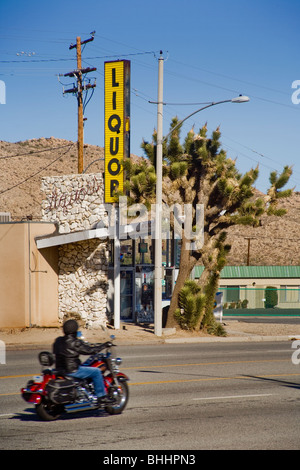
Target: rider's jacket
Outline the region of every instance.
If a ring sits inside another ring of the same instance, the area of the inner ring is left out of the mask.
[[[95,346],[84,342],[76,337],[76,333],[74,334],[70,334],[60,337],[56,339],[53,345],[53,352],[55,356],[56,360],[56,369],[62,371],[66,373],[72,373],[77,370],[81,363],[79,356],[82,355],[88,355],[93,354],[100,351],[104,347],[99,345]]]

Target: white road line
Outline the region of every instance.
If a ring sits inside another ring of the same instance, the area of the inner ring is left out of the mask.
[[[252,394],[250,395],[241,395],[227,396],[209,397],[193,398],[193,400],[220,400],[224,399],[243,398],[249,398],[256,397],[271,396],[275,394]]]

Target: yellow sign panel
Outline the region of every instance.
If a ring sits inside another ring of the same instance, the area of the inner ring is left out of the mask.
[[[123,191],[124,175],[122,164],[122,160],[128,155],[129,145],[129,105],[128,101],[129,97],[129,61],[117,61],[113,62],[105,62],[105,203],[115,202],[114,192],[119,191]]]

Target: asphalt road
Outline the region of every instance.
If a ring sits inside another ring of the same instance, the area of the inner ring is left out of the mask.
[[[291,450],[300,448],[299,406],[300,402],[300,366],[292,363],[292,342],[223,343],[134,346],[121,346],[116,353],[123,358],[123,370],[130,378],[130,397],[128,406],[121,416],[108,416],[98,411],[66,415],[56,422],[43,422],[38,419],[31,405],[22,400],[19,391],[31,376],[40,372],[36,351],[8,351],[6,365],[0,365],[0,450],[52,450],[56,449],[103,450],[170,450],[195,452],[200,450],[241,449]]]

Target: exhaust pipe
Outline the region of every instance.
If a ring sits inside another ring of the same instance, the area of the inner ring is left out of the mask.
[[[92,404],[89,402],[86,402],[82,403],[77,403],[66,405],[65,406],[65,411],[69,413],[83,411],[94,409],[96,409],[96,407]]]

